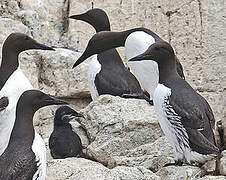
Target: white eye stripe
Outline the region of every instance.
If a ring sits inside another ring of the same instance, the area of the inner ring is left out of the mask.
[[[66,120],[75,118],[76,116],[71,114],[67,115],[69,114],[65,115],[63,115],[62,118],[62,120]]]

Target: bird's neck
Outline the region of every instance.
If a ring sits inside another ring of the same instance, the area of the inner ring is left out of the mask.
[[[67,122],[68,123],[63,123],[63,120],[61,119],[55,119],[58,117],[55,117],[54,120],[54,129],[60,127],[72,128],[71,124]]]
[[[13,136],[13,139],[20,139],[27,138],[31,140],[33,140],[34,136],[33,118],[35,112],[32,110],[26,110],[29,108],[19,107],[17,105],[16,112],[16,117],[14,125],[11,136],[11,139]]]
[[[162,64],[158,64],[159,70],[159,83],[162,84],[163,84],[168,81],[174,79],[178,78],[179,75],[178,74],[176,70],[176,64],[174,61],[171,63],[165,64],[167,63]]]
[[[111,31],[110,26],[105,26],[101,27],[94,27],[97,33],[103,31]],[[104,24],[103,23],[103,25],[104,25]]]
[[[24,139],[28,139],[30,143],[33,141],[34,137],[33,117],[34,116],[30,113],[26,114],[26,112],[20,112],[20,115],[17,114],[16,117],[14,125],[10,139],[11,142],[11,139],[14,139],[14,141]]]
[[[116,49],[113,48],[113,49],[108,50],[103,52],[99,54],[98,55],[97,57],[100,64],[102,65],[107,64],[109,67],[111,64],[113,69],[114,65],[113,67],[114,64],[119,64],[123,67],[124,65],[120,56]]]
[[[1,90],[5,83],[11,75],[19,66],[18,58],[19,54],[19,53],[16,52],[9,49],[6,49],[3,45],[2,55],[2,59],[0,69],[0,88]]]

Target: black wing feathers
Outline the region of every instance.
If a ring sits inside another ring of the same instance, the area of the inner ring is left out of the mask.
[[[173,109],[181,118],[181,122],[185,128],[187,133],[189,137],[189,142],[190,146],[193,150],[202,154],[217,154],[220,152],[216,146],[213,130],[214,125],[215,121],[212,111],[209,105],[206,100],[192,89],[188,83],[181,79],[177,87],[177,91],[173,91],[175,87],[171,89],[171,95],[169,98],[169,102]],[[179,88],[182,91],[178,91]]]

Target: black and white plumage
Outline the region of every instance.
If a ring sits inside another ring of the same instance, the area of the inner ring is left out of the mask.
[[[54,129],[50,136],[49,141],[49,146],[51,155],[54,159],[71,157],[75,157],[81,153],[82,151],[82,145],[80,137],[73,130],[71,125],[69,121],[76,117],[82,117],[84,116],[78,113],[74,110],[67,106],[63,106],[59,108],[56,111],[54,119]]]
[[[214,116],[210,107],[206,100],[192,89],[192,87],[183,79],[179,76],[176,70],[176,64],[175,55],[172,47],[167,42],[157,42],[150,46],[146,52],[131,59],[134,63],[138,62],[137,66],[139,65],[139,61],[153,61],[157,63],[159,72],[159,83],[156,88],[153,97],[154,105],[162,130],[173,145],[176,152],[176,164],[180,166],[183,162],[199,164],[202,164],[214,157],[218,156],[220,152],[216,144],[214,136],[214,129],[215,121]]]
[[[120,32],[105,31],[99,32],[90,39],[85,51],[80,58],[76,61],[75,65],[79,64],[85,59],[96,54],[99,54],[110,49],[119,47],[124,46],[126,53],[126,59],[130,59],[146,51],[150,45],[156,42],[163,41],[159,36],[150,30],[145,28],[136,28]],[[148,91],[151,97],[153,96],[155,87],[158,83],[156,80],[158,76],[158,71],[155,63],[151,61],[143,61],[139,62],[141,66],[137,66],[132,62],[128,62],[130,68],[144,90]],[[176,60],[176,65],[178,74],[184,79],[183,68],[177,57]],[[143,70],[145,72],[147,67],[149,67],[147,77],[142,74]]]
[[[46,155],[45,144],[42,138],[35,131],[33,125],[33,117],[35,112],[42,107],[50,105],[54,105],[67,104],[67,103],[61,100],[53,98],[37,90],[28,90],[23,93],[20,97],[17,103],[16,108],[16,112],[15,121],[10,138],[8,145],[4,152],[0,157],[0,180],[15,180],[19,179],[28,180],[45,180],[46,166]]]
[[[0,69],[0,138],[0,155],[2,154],[7,146],[14,123],[15,119],[16,104],[21,94],[26,90],[33,89],[31,84],[19,67],[19,62],[18,57],[21,52],[32,49],[49,50],[55,50],[52,48],[39,43],[25,34],[19,33],[11,33],[4,42],[2,49],[2,59]]]
[[[144,99],[150,103],[151,103],[150,99],[146,96],[141,88],[139,83],[134,75],[125,67],[119,54],[116,49],[110,49],[102,53],[98,53],[92,57],[90,64],[88,73],[89,87],[91,94],[93,100],[97,99],[98,95],[106,94],[115,95],[113,96],[130,97]],[[70,16],[70,18],[85,21],[91,25],[95,28],[96,32],[105,31],[110,31],[110,23],[107,14],[101,9],[94,8],[82,14]],[[84,55],[80,60],[75,63],[73,67],[77,66],[85,60],[87,59]]]

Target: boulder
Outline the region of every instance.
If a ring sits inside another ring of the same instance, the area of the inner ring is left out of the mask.
[[[161,177],[164,177],[164,179],[169,179],[174,180],[178,179],[183,180],[192,179],[196,179],[202,177],[206,174],[206,171],[203,170],[198,167],[192,166],[167,166],[169,167],[165,167],[159,170],[156,174],[157,175]]]
[[[72,180],[76,179],[81,180],[120,180],[156,180],[160,179],[160,178],[150,171],[144,168],[140,167],[131,167],[121,166],[111,169],[109,169],[101,164],[100,163],[81,158],[69,158],[65,159],[53,160],[48,161],[47,168],[47,175],[46,179],[49,180],[60,180],[67,179]]]
[[[156,172],[160,169],[166,164],[169,163],[174,162],[175,154],[171,145],[165,136],[163,136],[158,139],[152,143],[142,145],[138,147],[131,150],[128,150],[127,154],[123,156],[116,156],[112,157],[112,161],[108,164],[111,166],[119,166],[123,165],[130,166],[142,166],[152,171],[152,172]]]
[[[222,153],[222,158],[220,160],[220,174],[226,176],[226,151],[225,149]]]
[[[41,53],[40,74],[39,81],[40,89],[54,96],[58,97],[69,98],[73,99],[74,98],[79,98],[90,97],[90,93],[88,87],[88,63],[83,63],[74,69],[72,69],[73,63],[77,60],[80,55],[81,54],[67,49],[57,48],[56,47],[56,51],[50,53],[46,51]]]
[[[226,176],[204,176],[204,177],[197,179],[200,180],[226,180]]]
[[[125,157],[132,153],[137,148],[143,145],[154,143],[157,139],[163,135],[155,114],[153,107],[148,104],[145,100],[131,99],[126,99],[118,97],[107,95],[101,95],[97,100],[90,103],[86,108],[81,110],[81,112],[85,117],[85,119],[79,119],[82,126],[87,132],[87,134],[91,143],[87,148],[88,155],[107,166],[112,167],[116,166],[118,157]]]

